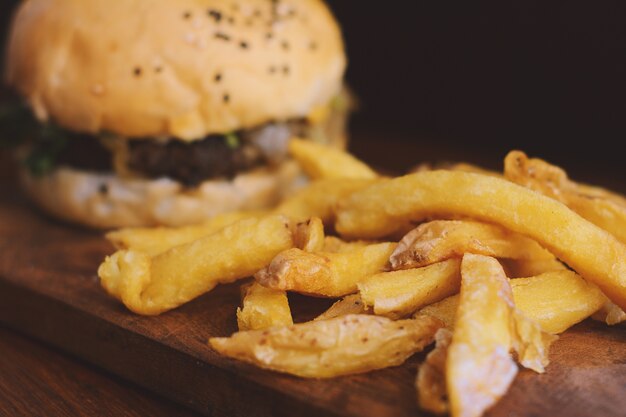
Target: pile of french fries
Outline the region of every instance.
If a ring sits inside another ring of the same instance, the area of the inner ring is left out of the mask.
[[[575,183],[559,168],[514,150],[506,158],[502,175],[461,163],[444,169],[423,168],[399,178],[385,178],[351,155],[310,142],[293,139],[289,151],[311,178],[311,183],[270,211],[228,213],[200,225],[178,228],[122,229],[106,235],[119,251],[105,259],[98,271],[103,288],[137,314],[156,315],[177,307],[220,285],[254,276],[242,286],[242,305],[235,309],[239,331],[229,337],[210,338],[210,345],[218,353],[268,369],[308,378],[327,378],[401,365],[410,355],[436,343],[420,367],[416,379],[417,400],[424,410],[456,416],[480,416],[506,393],[520,366],[542,373],[547,365],[549,348],[561,332],[591,316],[612,325],[626,320],[626,198],[602,189]],[[326,311],[310,322],[293,323],[287,292],[338,300]]]

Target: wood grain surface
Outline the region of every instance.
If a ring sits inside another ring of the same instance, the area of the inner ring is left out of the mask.
[[[126,417],[193,417],[197,414],[119,379],[99,372],[86,364],[80,363],[64,354],[4,328],[0,326],[0,416],[35,416],[58,417],[94,416],[99,415]]]
[[[162,395],[210,416],[396,416],[400,417],[425,415],[416,408],[413,384],[416,368],[424,355],[416,355],[401,367],[328,380],[305,380],[266,371],[219,356],[206,345],[210,336],[225,336],[236,330],[235,310],[239,302],[238,285],[222,286],[180,308],[157,317],[142,317],[131,313],[115,300],[109,298],[99,286],[96,270],[102,258],[113,250],[100,234],[51,220],[34,209],[10,186],[0,187],[0,322],[43,340]],[[563,334],[551,352],[551,364],[544,376],[522,370],[508,394],[489,412],[488,416],[516,417],[531,416],[595,417],[626,416],[626,332],[624,327],[609,327],[587,320]],[[324,309],[329,302],[293,296],[294,314],[297,320],[305,319]]]

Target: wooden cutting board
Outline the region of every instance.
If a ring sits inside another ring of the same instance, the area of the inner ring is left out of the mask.
[[[239,302],[238,285],[223,286],[180,308],[157,317],[143,317],[131,313],[115,300],[109,298],[99,286],[96,270],[105,255],[113,250],[100,234],[57,222],[43,216],[26,202],[14,188],[0,186],[0,322],[59,347],[99,366],[209,416],[407,416],[425,415],[416,407],[413,383],[417,367],[424,354],[414,356],[404,366],[364,374],[327,380],[306,380],[261,370],[219,356],[206,345],[208,337],[228,335],[236,330],[235,310]],[[507,395],[489,412],[489,416],[514,417],[548,416],[579,417],[626,416],[626,327],[611,327],[588,320],[567,331],[553,346],[550,366],[543,376],[522,369]],[[295,296],[291,298],[296,320],[309,319],[330,304],[326,301]]]

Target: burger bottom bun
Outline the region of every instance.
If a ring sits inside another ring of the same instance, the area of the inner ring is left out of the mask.
[[[198,223],[221,213],[238,210],[258,210],[274,206],[288,193],[306,181],[295,161],[287,161],[276,167],[265,167],[241,174],[230,180],[208,180],[193,188],[188,188],[177,182],[166,178],[153,180],[120,178],[112,174],[95,173],[60,167],[47,176],[36,178],[23,169],[20,174],[22,185],[28,195],[44,210],[63,220],[102,229],[136,226],[179,226]]]

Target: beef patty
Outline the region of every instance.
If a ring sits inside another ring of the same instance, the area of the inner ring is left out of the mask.
[[[104,172],[115,170],[114,155],[110,147],[103,144],[109,141],[124,141],[124,164],[127,171],[144,178],[155,178],[168,177],[189,186],[194,186],[206,180],[216,178],[231,178],[242,172],[259,166],[277,164],[285,159],[287,152],[287,142],[291,136],[306,136],[307,122],[301,119],[282,123],[272,123],[256,128],[225,135],[211,135],[199,140],[188,142],[177,140],[141,139],[103,139],[84,134],[65,132],[65,144],[56,157],[56,163],[84,170]]]

